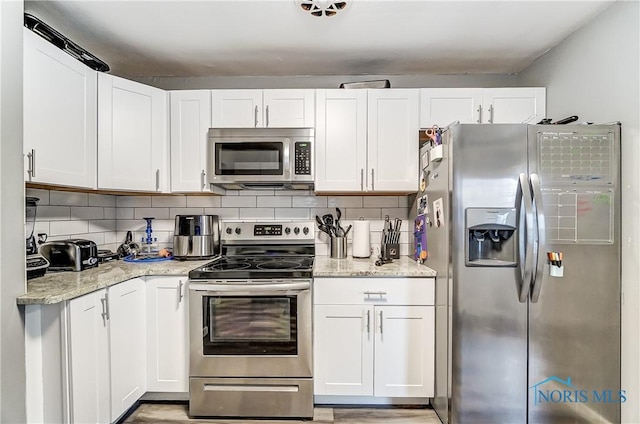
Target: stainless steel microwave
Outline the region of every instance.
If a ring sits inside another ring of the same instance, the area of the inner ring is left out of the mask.
[[[213,128],[208,131],[207,158],[208,182],[213,185],[227,189],[249,189],[272,188],[297,189],[312,189],[314,178],[314,128]]]

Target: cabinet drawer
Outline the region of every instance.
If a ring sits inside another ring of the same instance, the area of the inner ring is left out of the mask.
[[[314,304],[351,304],[394,305],[434,305],[434,278],[314,278]]]

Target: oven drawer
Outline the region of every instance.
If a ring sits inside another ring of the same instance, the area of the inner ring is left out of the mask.
[[[328,278],[314,278],[313,297],[314,295],[314,304],[373,304],[396,305],[434,305],[434,278],[336,278],[332,277]]]
[[[241,378],[190,378],[190,393],[189,416],[252,417],[266,418],[271,417],[313,417],[313,379]]]

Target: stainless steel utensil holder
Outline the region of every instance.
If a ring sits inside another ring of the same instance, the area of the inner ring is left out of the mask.
[[[330,258],[342,259],[347,257],[347,237],[330,237]]]

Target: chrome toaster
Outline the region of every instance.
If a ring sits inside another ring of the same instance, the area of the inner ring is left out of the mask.
[[[49,261],[50,265],[48,269],[52,271],[80,271],[98,266],[98,262],[97,247],[94,241],[83,239],[70,239],[66,240],[45,242],[39,248],[39,253]]]

